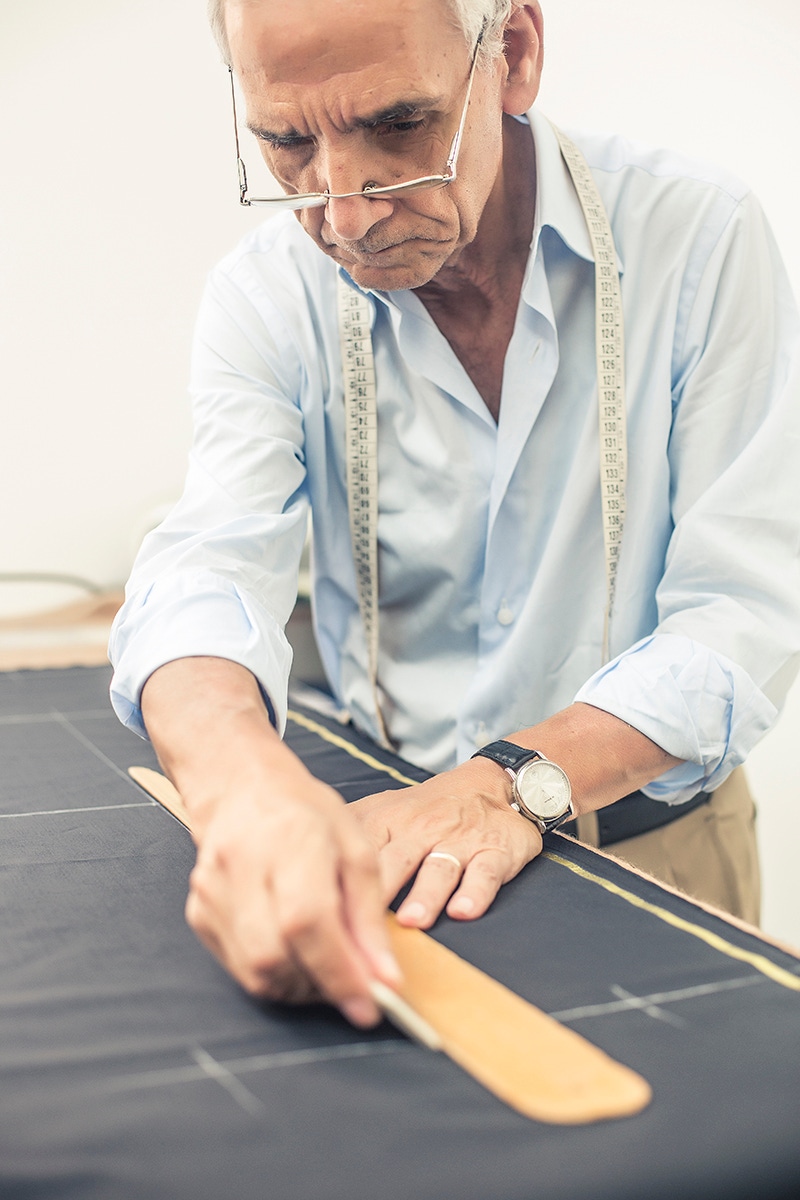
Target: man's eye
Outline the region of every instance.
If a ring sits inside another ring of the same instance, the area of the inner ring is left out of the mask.
[[[406,134],[421,130],[425,123],[423,119],[396,121],[380,127],[380,132],[384,134]]]
[[[259,131],[257,134],[258,139],[274,149],[279,150],[284,149],[288,150],[305,147],[311,144],[312,139],[298,135],[281,135],[269,133],[265,131]]]

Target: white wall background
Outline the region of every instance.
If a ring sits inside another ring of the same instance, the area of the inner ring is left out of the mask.
[[[193,319],[206,271],[258,217],[238,208],[224,70],[205,26],[205,0],[0,0],[0,401],[4,436],[0,442],[0,572],[68,572],[111,586],[123,583],[140,537],[157,509],[180,492],[189,437],[185,384]],[[796,289],[800,293],[799,122],[800,3],[790,0],[542,0],[547,28],[547,66],[541,106],[562,125],[616,130],[721,162],[751,182],[761,197],[781,245]],[[800,769],[794,747],[800,735],[800,687],[796,686],[780,723],[753,755],[749,774],[761,806],[767,930],[800,944],[800,896],[796,860],[800,837]],[[0,615],[72,599],[75,593],[0,583]]]

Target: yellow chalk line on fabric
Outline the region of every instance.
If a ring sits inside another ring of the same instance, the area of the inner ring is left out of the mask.
[[[729,957],[746,963],[775,982],[791,990],[800,991],[800,977],[773,963],[764,956],[740,948],[718,935],[673,914],[667,910],[642,899],[635,894],[583,868],[552,851],[543,851],[543,857],[562,865],[577,875],[590,881],[672,926],[704,942],[714,949]]]
[[[573,863],[553,851],[544,851],[543,856],[650,914],[670,925],[704,942],[710,947],[731,958],[747,963],[773,981],[791,990],[800,991],[800,977],[773,963],[765,956],[744,950],[716,934],[673,914],[666,909],[643,900],[635,894]],[[373,769],[407,785],[413,785],[417,782],[354,746],[344,738],[332,733],[328,729],[294,710],[288,710],[289,719]]]
[[[286,716],[295,723],[317,735],[330,744],[344,751],[352,757],[360,761],[371,768],[386,774],[397,781],[407,785],[415,785],[418,781],[412,779],[354,746],[344,738],[332,733],[328,729],[294,710],[289,709]]]

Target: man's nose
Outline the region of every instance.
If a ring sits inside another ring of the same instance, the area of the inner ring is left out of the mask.
[[[360,193],[371,180],[368,161],[358,152],[364,148],[354,145],[351,136],[345,145],[336,148],[330,147],[319,164],[325,181],[321,190],[328,190],[333,198],[327,202],[325,212],[326,220],[338,237],[348,241],[355,241],[365,236],[372,226],[392,213],[395,203],[389,198],[368,199],[361,195],[345,195],[349,193]]]
[[[358,195],[344,198],[331,198],[325,208],[326,219],[333,232],[340,238],[346,241],[357,241],[364,237],[374,225],[392,213],[394,206],[392,199],[382,198],[371,199]]]

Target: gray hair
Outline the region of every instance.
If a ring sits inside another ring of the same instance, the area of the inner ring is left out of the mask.
[[[470,49],[474,46],[483,28],[484,31],[482,57],[487,61],[493,61],[502,51],[502,32],[513,6],[513,0],[447,0],[456,23],[461,30]],[[208,0],[208,13],[212,31],[226,64],[230,66],[230,55],[225,26],[225,0]]]
[[[470,50],[474,46],[482,30],[484,30],[482,52],[486,61],[493,61],[501,54],[503,45],[503,30],[513,8],[513,0],[447,0],[452,10],[456,21],[463,33]]]

